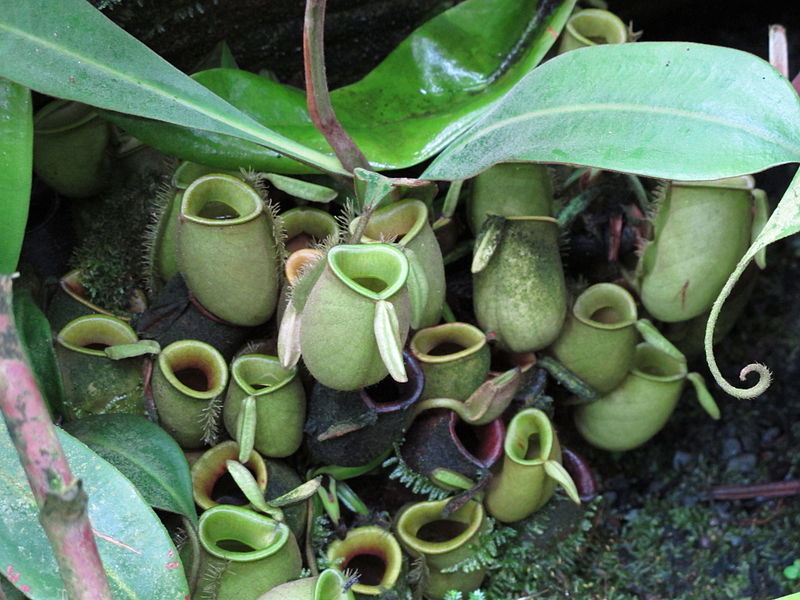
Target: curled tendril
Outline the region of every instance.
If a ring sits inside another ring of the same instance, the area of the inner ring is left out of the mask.
[[[748,364],[740,372],[740,380],[745,381],[748,374],[754,372],[758,374],[758,381],[749,388],[737,388],[725,380],[718,367],[713,352],[713,334],[715,326],[723,305],[741,275],[757,251],[762,247],[755,243],[746,252],[731,275],[715,301],[710,312],[706,328],[704,344],[706,353],[706,357],[710,372],[719,386],[728,394],[741,399],[752,399],[762,394],[769,388],[772,379],[770,370],[764,365],[759,363]]]

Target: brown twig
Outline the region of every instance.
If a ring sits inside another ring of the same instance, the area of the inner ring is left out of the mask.
[[[796,495],[800,494],[800,480],[791,480],[789,481],[772,482],[763,484],[722,486],[715,486],[711,491],[712,498],[718,500],[727,500],[782,497]]]
[[[344,168],[351,173],[358,167],[370,169],[368,161],[338,120],[331,103],[326,74],[324,56],[324,28],[326,0],[307,0],[305,13],[303,38],[304,68],[308,108],[312,121],[328,142]]]
[[[39,518],[53,549],[68,597],[72,600],[111,600],[112,596],[97,548],[87,512],[87,498],[80,481],[73,477],[46,407],[25,357],[12,316],[12,281],[9,275],[0,275],[0,409],[39,508]]]

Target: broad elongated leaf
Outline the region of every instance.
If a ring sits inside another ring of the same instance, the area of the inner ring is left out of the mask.
[[[124,414],[109,414],[93,416],[67,423],[65,429],[114,466],[134,484],[150,506],[184,515],[193,522],[198,522],[193,500],[191,480],[188,464],[182,451],[174,439],[161,428],[142,417]]]
[[[13,299],[14,318],[21,344],[24,348],[38,386],[46,401],[51,413],[60,414],[64,405],[64,394],[63,383],[53,347],[52,338],[53,334],[48,319],[36,304],[28,290],[14,290]]]
[[[333,91],[330,96],[338,118],[375,169],[408,167],[425,160],[441,150],[541,60],[552,45],[575,4],[575,0],[466,0],[427,22],[409,36],[384,61],[359,82]],[[217,69],[195,74],[195,79],[268,127],[318,151],[331,152],[330,147],[310,121],[304,92],[244,71]],[[291,173],[308,172],[307,168],[292,161],[273,159],[246,141],[119,116],[113,119],[136,137],[168,153],[220,168],[250,167],[270,172]]]
[[[498,162],[514,160],[583,165],[669,179],[704,180],[756,172],[778,164],[800,160],[800,100],[788,81],[767,63],[753,55],[733,49],[690,43],[655,42],[590,47],[562,54],[534,70],[473,127],[450,146],[428,167],[421,177],[435,179],[465,179]]]
[[[254,153],[264,152],[263,146],[327,171],[344,173],[337,160],[310,149],[261,125],[179,71],[113,23],[84,0],[29,0],[25,2],[4,2],[0,13],[0,52],[5,58],[0,64],[0,75],[42,93],[78,101],[98,107],[244,139],[254,143]]]
[[[58,430],[58,436],[75,476],[81,479],[89,498],[88,510],[99,551],[115,600],[183,600],[189,595],[188,587],[177,551],[160,521],[131,483],[114,467],[64,431]],[[58,572],[56,562],[46,536],[38,520],[38,510],[4,423],[0,423],[0,478],[2,482],[3,500],[0,504],[0,560],[4,573],[15,586],[33,600],[52,600],[66,597]]]
[[[0,77],[0,191],[0,215],[0,274],[12,274],[16,268],[20,253],[27,219],[31,185],[32,154],[33,140],[31,97],[28,89]]]

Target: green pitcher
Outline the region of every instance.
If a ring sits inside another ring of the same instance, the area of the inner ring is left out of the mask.
[[[348,579],[340,570],[330,568],[321,572],[319,576],[304,578],[282,584],[258,598],[258,600],[356,600]]]
[[[230,475],[227,468],[227,460],[238,460],[239,454],[239,446],[237,442],[230,440],[226,440],[203,452],[191,466],[191,472],[193,495],[195,502],[200,509],[205,510],[221,504],[250,505]],[[268,466],[261,455],[253,449],[244,465],[251,473],[258,487],[262,493],[266,492],[268,484]]]
[[[549,349],[556,359],[595,390],[601,393],[609,392],[617,386],[628,373],[634,355],[637,338],[635,326],[638,317],[635,300],[627,290],[613,283],[600,283],[589,287],[579,295],[567,317],[558,338]]]
[[[700,315],[709,309],[750,243],[753,229],[754,183],[752,175],[705,182],[671,182],[667,184],[659,200],[654,222],[653,239],[646,245],[639,264],[641,300],[647,311],[656,319],[667,322],[685,321]]]
[[[502,349],[514,352],[531,352],[546,347],[556,339],[565,320],[567,295],[559,247],[559,222],[549,217],[511,217],[489,216],[476,240],[472,264],[475,314],[481,329],[496,336],[496,342]]]
[[[478,536],[484,529],[486,521],[484,508],[480,502],[471,500],[449,515],[444,516],[443,511],[449,499],[444,500],[420,502],[407,507],[397,516],[395,528],[400,542],[412,556],[424,556],[428,574],[423,583],[423,593],[429,600],[440,600],[448,590],[456,590],[467,594],[480,587],[485,575],[485,570],[481,568],[468,571],[444,571],[473,556],[478,548]]]
[[[555,212],[553,182],[547,165],[532,163],[502,163],[493,166],[476,176],[472,181],[472,189],[467,202],[467,217],[470,228],[474,233],[479,232],[488,215],[493,214],[507,217],[514,216],[554,216]]]
[[[326,556],[328,561],[342,571],[358,571],[359,581],[352,586],[353,592],[360,595],[372,597],[379,596],[391,590],[397,584],[403,565],[403,556],[400,546],[395,538],[389,531],[377,526],[362,526],[349,530],[344,539],[335,540],[327,547]]]
[[[145,359],[141,356],[114,360],[107,355],[105,349],[112,346],[137,343],[138,337],[129,324],[109,315],[94,314],[81,316],[71,321],[58,332],[55,342],[55,352],[64,387],[64,417],[70,421],[91,415],[121,412],[145,416],[143,373]]]
[[[216,425],[213,419],[214,409],[210,404],[217,401],[225,391],[228,381],[228,367],[222,355],[210,345],[196,340],[180,340],[163,348],[154,367],[151,382],[152,393],[161,424],[185,450],[203,447],[207,441],[215,437]]]
[[[100,117],[94,108],[82,103],[65,100],[54,100],[38,111],[34,117],[34,141],[33,168],[37,175],[60,194],[72,198],[85,198],[98,194],[109,184],[110,156],[107,150],[111,135],[110,124]]]
[[[425,376],[425,385],[421,399],[436,398],[448,398],[464,401],[487,379],[490,365],[490,352],[485,335],[480,329],[468,323],[452,322],[425,328],[415,333],[410,342],[410,350],[419,363]]]
[[[273,314],[277,305],[280,266],[275,238],[277,234],[271,215],[257,191],[240,179],[224,174],[209,174],[196,179],[183,193],[178,220],[176,253],[181,274],[199,303],[215,316],[236,325],[253,326],[266,322]]]
[[[192,599],[203,600],[210,598],[217,600],[254,600],[276,586],[296,578],[300,573],[302,561],[297,541],[286,525],[266,516],[241,507],[226,505],[220,505],[207,510],[200,517],[198,535],[202,548],[200,567],[200,578]]]
[[[637,345],[631,370],[621,384],[611,392],[590,403],[576,406],[573,415],[575,424],[580,434],[592,445],[609,451],[623,451],[635,448],[645,443],[661,430],[673,412],[687,379],[694,385],[699,402],[712,418],[718,419],[720,415],[718,408],[699,374],[688,372],[686,361],[680,354],[671,355],[646,342]]]
[[[490,515],[503,522],[512,522],[525,518],[540,508],[552,497],[557,484],[561,484],[574,502],[580,503],[576,487],[570,476],[561,464],[561,450],[557,435],[547,415],[541,410],[529,408],[518,412],[509,423],[504,443],[504,457],[502,466],[489,483],[485,500],[486,508]]]
[[[236,437],[237,421],[243,400],[249,396],[254,397],[256,418],[254,447],[261,455],[269,457],[285,457],[294,453],[302,444],[306,407],[305,393],[296,368],[283,369],[277,357],[259,354],[244,354],[235,358],[230,367],[231,380],[224,403],[223,416],[225,428],[232,437]]]
[[[408,261],[402,250],[388,244],[336,245],[329,250],[324,260],[319,261],[293,286],[291,302],[287,306],[282,319],[278,342],[279,355],[284,368],[293,365],[301,355],[311,375],[325,386],[340,390],[353,390],[376,383],[389,374],[397,381],[407,380],[401,352],[409,331],[410,307],[406,283],[409,271]]]
[[[412,311],[412,327],[416,329],[437,324],[440,320],[445,294],[445,275],[441,249],[428,219],[428,207],[419,200],[408,199],[393,203],[374,212],[367,224],[361,241],[369,243],[378,242],[394,242],[406,249],[410,265],[409,282],[409,291],[414,297],[415,291],[420,297],[421,309],[418,315]],[[350,228],[353,232],[359,227],[360,216],[351,222]]]
[[[621,19],[611,12],[602,9],[590,8],[577,11],[568,19],[561,37],[559,48],[559,54],[575,49],[603,44],[620,44],[629,41],[629,29]]]

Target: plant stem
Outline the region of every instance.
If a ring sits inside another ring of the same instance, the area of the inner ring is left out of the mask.
[[[368,161],[337,119],[331,103],[326,74],[324,56],[324,28],[326,0],[307,0],[305,13],[303,38],[304,68],[309,114],[314,124],[331,146],[344,168],[351,173],[358,167],[370,169]]]
[[[788,52],[786,32],[785,28],[780,25],[771,25],[769,28],[769,63],[778,70],[784,77],[789,78],[788,59]]]
[[[39,518],[53,549],[69,600],[111,600],[112,596],[99,555],[87,513],[87,496],[78,480],[73,477],[46,407],[25,357],[12,316],[12,276],[0,275],[0,408],[40,511]]]
[[[374,212],[375,208],[375,204],[369,204],[360,216],[356,228],[349,241],[350,244],[360,244],[370,218]]]

